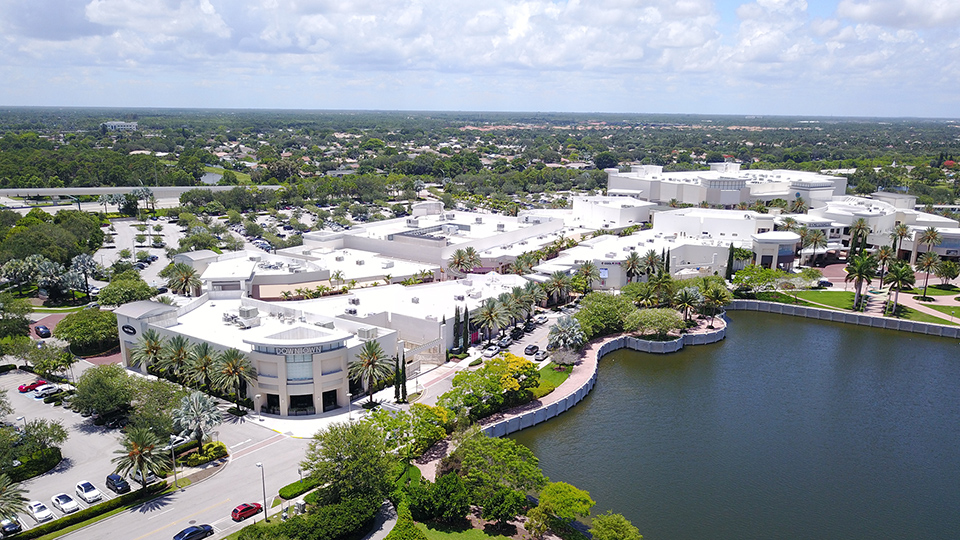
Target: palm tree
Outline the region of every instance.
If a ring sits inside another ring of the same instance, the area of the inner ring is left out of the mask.
[[[698,288],[694,287],[686,287],[677,292],[674,298],[674,306],[682,312],[684,322],[690,321],[690,312],[700,306],[703,301],[703,297]]]
[[[716,312],[716,310],[726,305],[730,302],[731,296],[729,292],[725,287],[717,286],[711,286],[706,289],[703,294],[705,304],[710,308],[711,314],[710,324],[712,325]]]
[[[823,230],[819,229],[814,229],[809,231],[804,240],[806,246],[814,248],[811,260],[811,266],[815,266],[816,262],[816,254],[818,248],[825,248],[827,245],[827,240]]]
[[[96,202],[104,206],[104,213],[107,213],[107,205],[113,203],[111,196],[108,194],[100,194]]]
[[[175,263],[172,269],[171,277],[169,278],[167,286],[176,293],[188,295],[196,288],[200,287],[201,283],[199,276],[196,270],[190,266],[184,263]]]
[[[181,436],[197,439],[198,446],[202,446],[204,440],[212,431],[214,427],[222,423],[222,415],[214,400],[203,392],[195,391],[181,399],[179,407],[173,410],[172,414],[174,430],[178,430]]]
[[[330,279],[331,283],[335,282],[341,285],[344,279],[344,275],[342,270],[337,270],[330,274]]]
[[[931,226],[925,229],[920,235],[917,241],[921,244],[927,244],[927,252],[931,251],[933,247],[942,243],[943,238],[936,228]]]
[[[208,342],[198,342],[190,352],[189,358],[184,370],[184,378],[189,382],[195,383],[201,388],[210,388],[210,386],[216,363],[217,352]]]
[[[912,288],[915,283],[915,274],[912,268],[906,262],[898,261],[890,265],[886,278],[888,284],[891,290],[895,290],[894,303],[892,314],[895,315],[898,303],[899,294],[902,289],[907,288]]]
[[[472,270],[482,265],[482,261],[480,256],[474,247],[468,247],[464,249],[466,261],[469,268],[467,272],[472,272]]]
[[[578,350],[586,340],[580,324],[578,320],[568,315],[564,315],[558,319],[556,323],[551,327],[548,333],[548,348],[555,349]]]
[[[658,300],[657,296],[653,289],[653,287],[648,284],[637,291],[635,298],[635,303],[640,307],[652,307],[657,304]]]
[[[448,268],[455,273],[462,276],[468,272],[469,267],[465,250],[461,248],[457,248],[453,253],[447,263]]]
[[[255,368],[247,356],[237,349],[230,348],[220,354],[216,362],[213,378],[213,385],[222,391],[234,391],[237,409],[239,410],[241,400],[246,394],[246,386],[255,384],[258,376]]]
[[[517,286],[512,288],[509,294],[513,306],[513,310],[517,319],[522,320],[528,317],[531,311],[531,302],[529,296],[522,287]]]
[[[924,282],[923,297],[927,296],[928,281],[931,273],[935,271],[940,262],[940,257],[935,253],[927,250],[917,261],[917,267],[925,272]]]
[[[24,260],[16,259],[11,259],[2,266],[0,273],[3,277],[16,284],[18,289],[18,293],[22,296],[23,292],[22,288],[23,284],[31,280],[35,270],[32,264]]]
[[[544,287],[548,294],[556,296],[557,303],[561,303],[562,300],[571,287],[571,280],[569,275],[563,271],[554,271],[551,275],[547,282],[544,283]]]
[[[670,301],[672,293],[673,283],[672,277],[667,273],[663,272],[653,276],[648,283],[653,292],[658,297],[660,304],[668,304]]]
[[[806,201],[802,197],[797,197],[790,203],[790,212],[797,214],[802,214],[806,212],[808,208]]]
[[[192,348],[191,344],[188,338],[182,335],[177,335],[170,338],[166,343],[159,359],[156,365],[159,370],[171,376],[182,384],[184,373],[190,359]]]
[[[7,473],[0,475],[0,518],[7,519],[14,519],[17,514],[25,511],[27,499],[24,497],[25,491],[17,484],[13,483]]]
[[[851,255],[855,255],[862,236],[864,237],[870,233],[870,228],[866,218],[857,218],[852,224],[849,231],[850,237],[849,251]]]
[[[147,368],[160,362],[164,354],[165,346],[165,340],[158,332],[152,329],[145,330],[131,352],[131,366],[138,368],[142,365]]]
[[[473,323],[480,327],[480,329],[486,331],[488,336],[488,343],[492,336],[492,332],[507,325],[509,320],[509,316],[500,303],[495,299],[491,298],[487,298],[477,309],[471,319]]]
[[[854,302],[854,309],[858,309],[860,304],[861,288],[865,281],[868,286],[876,275],[877,267],[876,261],[871,255],[865,254],[860,254],[852,258],[848,263],[845,269],[847,273],[845,280],[847,282],[854,281],[856,290]]]
[[[110,460],[116,464],[115,472],[124,476],[133,471],[139,471],[143,490],[147,487],[146,479],[149,473],[158,474],[167,469],[170,465],[167,453],[160,448],[163,442],[158,435],[146,427],[135,427],[128,430],[121,442],[123,448],[114,452],[117,456]]]
[[[885,271],[889,263],[896,258],[896,254],[893,248],[889,246],[883,245],[878,248],[874,255],[880,265],[880,288],[882,289],[884,285]]]
[[[899,254],[902,244],[903,239],[909,235],[910,231],[909,227],[905,224],[901,223],[896,225],[893,230],[890,234],[890,237],[894,244],[896,253]]]
[[[392,361],[384,352],[377,340],[368,340],[363,345],[355,360],[350,363],[348,373],[352,380],[365,383],[370,404],[373,404],[373,393],[377,381],[391,377],[394,373],[394,367]]]
[[[791,232],[795,231],[798,227],[798,223],[795,218],[791,217],[786,217],[782,219],[781,228],[782,230]]]
[[[84,290],[86,294],[87,301],[90,301],[89,274],[94,272],[98,266],[93,257],[85,253],[81,253],[74,257],[71,262],[71,269],[83,275],[84,279]]]
[[[585,280],[587,291],[592,290],[593,282],[600,280],[600,271],[592,261],[585,261],[577,271],[577,274]]]
[[[524,284],[524,292],[529,300],[531,307],[535,305],[540,305],[547,300],[548,297],[546,292],[542,286],[538,283],[530,281]],[[528,312],[533,313],[532,308]]]
[[[625,274],[628,282],[631,282],[633,278],[639,275],[642,271],[643,264],[639,254],[635,251],[631,251],[623,263],[621,267]]]
[[[639,270],[645,274],[649,280],[650,276],[655,273],[659,273],[663,268],[664,263],[663,258],[652,249],[646,252],[642,258],[640,268]]]

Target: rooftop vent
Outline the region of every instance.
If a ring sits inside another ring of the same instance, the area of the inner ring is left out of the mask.
[[[476,217],[475,219],[475,223],[478,224],[482,224],[483,222],[483,221],[482,217]]]
[[[504,231],[505,229],[505,224],[501,223],[498,223],[496,229],[497,227],[497,231]]]
[[[378,333],[377,328],[373,327],[374,328],[359,328],[357,331],[357,335],[360,339],[364,339],[368,340],[377,338]]]
[[[411,299],[411,303],[415,304],[419,304],[419,298],[417,297],[412,297]]]
[[[344,261],[344,256],[340,255],[342,256],[336,256],[335,259],[336,261],[340,262]]]
[[[348,299],[348,303],[352,305],[359,305],[360,303],[360,299],[355,297],[354,298],[350,298]]]
[[[351,315],[356,315],[357,313],[357,309],[355,308],[346,308],[345,311],[346,314]]]
[[[258,316],[258,308],[254,306],[241,306],[239,309],[239,314],[241,318],[249,319],[254,318]]]
[[[464,301],[465,298],[464,295],[454,295],[455,302],[456,301]]]
[[[364,265],[365,263],[366,262],[362,259],[358,259],[356,262],[357,265]]]

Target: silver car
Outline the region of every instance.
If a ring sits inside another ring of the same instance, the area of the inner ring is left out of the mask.
[[[52,497],[51,499],[53,507],[59,510],[65,514],[67,514],[78,511],[80,508],[78,503],[70,496],[64,493],[60,493]]]
[[[76,493],[78,497],[88,503],[96,502],[102,499],[102,493],[91,483],[87,481],[82,481],[76,484]]]

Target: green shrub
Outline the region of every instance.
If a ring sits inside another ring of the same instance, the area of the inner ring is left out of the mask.
[[[374,518],[380,506],[380,502],[366,499],[349,499],[336,504],[332,504],[321,507],[314,512],[292,518],[278,525],[278,532],[288,538],[316,540],[329,540],[361,537],[371,526]]]
[[[58,465],[62,459],[62,455],[60,449],[56,447],[42,449],[27,457],[21,459],[21,465],[0,470],[0,474],[7,474],[13,482],[20,482],[44,474]]]
[[[534,398],[539,399],[545,396],[557,388],[555,385],[549,382],[541,380],[539,386],[532,390]]]
[[[149,485],[145,490],[136,490],[105,501],[93,506],[65,516],[56,520],[27,530],[18,534],[17,539],[31,539],[38,538],[59,530],[95,517],[115,509],[138,501],[142,499],[146,500],[155,496],[167,488],[165,483],[160,482]]]
[[[223,457],[227,456],[228,452],[225,444],[221,442],[212,442],[204,445],[200,451],[188,454],[185,459],[180,459],[179,461],[190,467],[195,467]]]
[[[483,360],[480,358],[478,358],[469,363],[469,367],[475,367],[481,364],[482,364]]]
[[[392,530],[385,538],[385,540],[428,540],[428,538],[424,532],[416,526],[412,520],[408,519],[399,519]]]
[[[298,481],[294,482],[283,487],[279,490],[279,496],[285,500],[291,500],[305,493],[314,489],[319,486],[319,481],[310,477],[306,477],[302,482]]]
[[[17,366],[14,364],[3,364],[5,365],[0,365],[0,373],[5,373],[12,370],[16,369]]]

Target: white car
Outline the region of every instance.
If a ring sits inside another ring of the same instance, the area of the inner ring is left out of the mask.
[[[38,387],[34,390],[34,398],[42,398],[56,393],[60,391],[59,386],[52,384],[46,384]]]
[[[492,358],[497,355],[500,351],[500,347],[496,345],[490,345],[483,350],[482,356],[485,358]]]
[[[82,481],[76,484],[76,493],[78,497],[88,503],[91,503],[102,499],[102,493],[91,483],[87,481]]]
[[[39,523],[45,522],[53,519],[54,517],[53,513],[40,501],[31,501],[28,505],[28,510],[32,517]]]
[[[547,322],[548,321],[548,317],[546,315],[542,314],[534,318],[534,319],[537,324],[543,324]]]
[[[59,510],[65,514],[68,514],[79,510],[80,508],[78,503],[70,496],[64,493],[61,493],[56,495],[51,499],[53,507]]]
[[[144,484],[143,480],[142,482],[141,471],[137,470],[132,474],[130,475],[133,480],[140,484]],[[157,479],[153,472],[147,471],[146,480],[146,484],[154,483]]]
[[[176,447],[188,441],[186,438],[178,435],[170,435],[170,443],[161,449],[162,451],[167,452]]]

